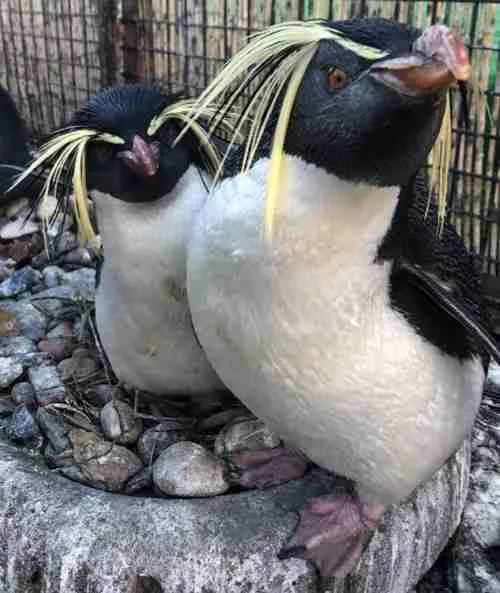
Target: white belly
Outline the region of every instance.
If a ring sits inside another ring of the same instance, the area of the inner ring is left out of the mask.
[[[262,241],[262,189],[268,161],[259,162],[245,179],[238,177],[223,183],[204,208],[190,250],[188,262],[188,289],[194,323],[205,351],[223,381],[257,415],[318,464],[357,481],[362,497],[389,504],[408,495],[420,482],[428,478],[458,446],[469,431],[478,406],[484,375],[479,360],[460,363],[421,338],[403,316],[390,306],[388,289],[390,264],[373,264],[378,244],[390,224],[397,198],[397,189],[354,188],[296,159],[288,158],[288,190],[272,246]]]
[[[187,300],[185,280],[186,270],[186,244],[195,220],[206,197],[206,191],[196,170],[190,168],[171,194],[153,203],[141,204],[126,204],[106,195],[98,194],[95,198],[104,251],[104,263],[96,296],[96,319],[100,338],[113,370],[119,379],[141,389],[159,394],[194,394],[208,392],[221,388],[221,383],[208,362],[194,335]]]

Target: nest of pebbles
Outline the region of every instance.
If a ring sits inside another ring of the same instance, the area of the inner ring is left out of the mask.
[[[213,496],[240,489],[226,455],[236,450],[245,451],[278,446],[281,441],[228,392],[198,398],[162,398],[121,385],[113,374],[98,341],[93,310],[96,260],[90,251],[79,246],[72,220],[56,219],[48,235],[42,236],[39,212],[30,214],[27,201],[20,201],[6,210],[0,224],[0,435],[44,461],[49,468],[71,479],[102,490],[141,495],[187,497]]]

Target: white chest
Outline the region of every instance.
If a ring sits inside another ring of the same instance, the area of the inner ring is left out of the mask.
[[[262,239],[263,193],[267,162],[261,162],[244,178],[235,178],[223,184],[204,209],[189,253],[188,288],[193,317],[201,341],[213,365],[225,383],[257,414],[321,465],[357,480],[366,494],[385,501],[407,495],[422,480],[426,478],[450,455],[470,428],[481,390],[482,370],[478,362],[459,363],[422,339],[389,301],[390,264],[374,264],[378,244],[389,227],[396,204],[398,188],[354,187],[296,159],[288,158],[288,182],[272,245]],[[427,443],[427,457],[422,457],[422,441]]]
[[[155,202],[142,204],[124,203],[109,196],[100,194],[95,195],[99,226],[103,243],[104,261],[96,297],[96,314],[99,333],[106,353],[117,376],[131,385],[157,393],[194,393],[212,390],[219,382],[207,361],[194,336],[186,295],[186,248],[196,217],[206,198],[206,189],[196,169],[190,168],[172,193]]]

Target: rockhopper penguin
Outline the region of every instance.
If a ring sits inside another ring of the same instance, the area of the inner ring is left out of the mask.
[[[191,133],[175,144],[186,108],[184,103],[153,88],[140,85],[129,85],[109,88],[98,92],[74,117],[69,127],[54,133],[30,168],[34,170],[51,163],[52,183],[64,181],[57,174],[57,157],[72,159],[73,185],[77,199],[77,216],[88,238],[92,239],[85,203],[79,202],[77,189],[88,189],[95,205],[103,253],[102,264],[99,269],[95,303],[97,328],[103,348],[117,377],[133,387],[160,395],[198,395],[224,388],[208,362],[194,334],[187,302],[185,282],[186,244],[194,221],[206,198],[209,181],[206,160],[214,157],[214,148],[203,136]]]
[[[282,553],[311,559],[324,575],[345,576],[353,567],[387,507],[408,497],[417,486],[431,477],[468,435],[480,402],[488,351],[498,357],[498,349],[488,335],[478,279],[470,256],[453,228],[438,215],[421,172],[440,130],[449,86],[468,77],[470,64],[462,40],[444,26],[434,25],[422,33],[406,26],[382,19],[358,19],[349,21],[276,25],[242,51],[246,80],[266,72],[264,62],[249,64],[260,44],[268,66],[266,81],[284,76],[298,88],[283,139],[283,157],[276,197],[279,207],[270,241],[266,236],[265,201],[276,174],[267,158],[281,131],[271,115],[253,159],[214,189],[198,220],[188,253],[188,296],[196,332],[211,363],[227,387],[289,444],[323,467],[354,480],[357,496],[316,498],[303,511],[292,545]],[[261,485],[292,477],[289,449],[282,469],[277,455],[259,452],[239,464],[246,472],[246,482]],[[231,81],[231,62],[200,99],[200,106],[226,96],[225,79]]]

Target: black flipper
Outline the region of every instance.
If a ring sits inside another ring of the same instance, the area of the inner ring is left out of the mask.
[[[464,308],[463,304],[454,292],[454,287],[441,279],[435,274],[425,270],[422,266],[400,259],[395,261],[395,267],[398,272],[404,272],[412,283],[420,290],[424,291],[443,312],[450,316],[462,326],[477,344],[479,348],[485,349],[495,361],[500,364],[500,348],[488,329],[481,321],[473,316]]]

